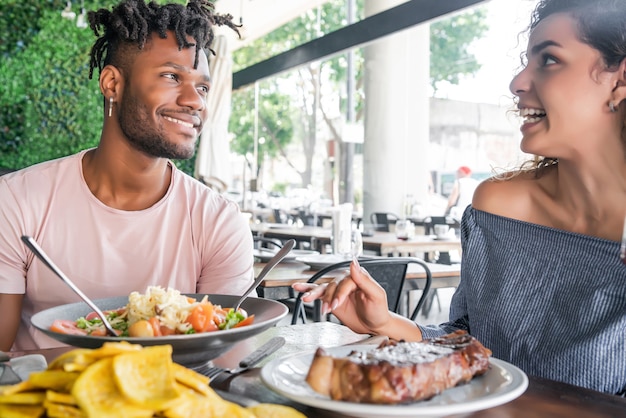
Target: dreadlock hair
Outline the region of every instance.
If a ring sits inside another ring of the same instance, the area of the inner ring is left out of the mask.
[[[98,38],[91,49],[89,77],[91,80],[95,67],[101,72],[104,66],[111,64],[123,71],[128,70],[132,57],[144,47],[152,33],[157,32],[162,39],[167,37],[166,31],[173,31],[180,49],[196,46],[194,68],[198,66],[199,48],[207,49],[215,55],[210,46],[214,38],[213,25],[225,25],[232,29],[239,35],[239,25],[233,24],[231,14],[222,15],[214,13],[214,4],[207,0],[189,0],[187,5],[173,4],[158,5],[154,0],[147,4],[142,0],[124,0],[110,11],[104,8],[88,12],[90,27]],[[188,42],[187,37],[193,38],[196,43]],[[100,37],[100,27],[104,28],[104,33]]]

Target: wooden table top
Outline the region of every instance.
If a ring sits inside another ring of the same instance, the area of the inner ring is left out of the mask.
[[[261,287],[271,288],[274,287],[288,287],[295,283],[306,281],[317,272],[311,269],[306,263],[294,262],[281,262],[272,269],[261,283]],[[443,283],[448,285],[438,287],[455,287],[460,279],[460,264],[447,265],[432,263],[427,263],[432,275],[433,281]],[[419,265],[409,263],[407,271],[407,279],[425,279],[426,275],[424,271]],[[255,278],[265,266],[265,263],[256,262],[254,265]],[[336,277],[338,273],[334,272],[327,277],[320,279],[320,283],[330,281]]]
[[[343,417],[343,415],[306,406],[290,400],[269,389],[260,379],[260,368],[272,360],[292,354],[315,350],[318,346],[331,347],[354,343],[378,343],[377,337],[368,341],[369,336],[357,334],[345,327],[331,322],[320,322],[301,325],[289,325],[273,327],[260,334],[249,338],[237,344],[229,351],[214,361],[216,365],[223,367],[233,367],[245,356],[274,336],[283,336],[286,340],[286,344],[256,367],[239,375],[231,376],[222,374],[212,381],[212,386],[228,393],[242,402],[266,402],[283,404],[295,407],[309,417]],[[529,385],[525,393],[518,398],[505,404],[483,410],[460,415],[448,416],[456,418],[518,418],[541,417],[561,418],[582,417],[604,418],[626,416],[626,399],[550,380],[529,376]],[[9,354],[13,356],[38,353],[44,355],[49,361],[69,349],[65,348],[41,350]]]
[[[461,243],[459,238],[439,239],[430,235],[416,235],[407,240],[398,239],[393,232],[386,232],[376,231],[371,236],[363,235],[363,246],[365,250],[372,250],[381,255],[396,253],[422,253],[436,251],[456,251],[461,249]],[[311,242],[313,247],[319,250],[326,244],[330,243],[331,231],[327,228],[309,226],[299,227],[283,224],[253,224],[250,229],[255,233],[269,238],[286,239],[292,238],[300,242]]]

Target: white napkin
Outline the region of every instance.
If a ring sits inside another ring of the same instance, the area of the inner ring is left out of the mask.
[[[44,371],[47,367],[47,363],[45,357],[40,354],[31,354],[24,356],[13,358],[9,362],[0,364],[0,369],[8,365],[17,376],[22,380],[27,380],[32,372]],[[2,373],[0,376],[0,384],[12,384],[4,380],[9,378],[9,373],[5,375],[4,370],[0,370]]]
[[[332,207],[332,219],[333,223],[332,228],[332,253],[342,255],[347,254],[351,254],[351,240],[352,218],[352,213],[353,207],[351,203],[346,203]]]

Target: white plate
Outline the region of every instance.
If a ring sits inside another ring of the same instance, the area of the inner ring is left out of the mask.
[[[294,261],[298,257],[319,255],[319,251],[308,250],[292,249],[283,259],[282,261]],[[279,251],[278,247],[276,250],[272,249],[261,248],[259,249],[254,249],[253,253],[254,257],[259,259],[260,262],[267,262]]]
[[[319,270],[328,266],[339,262],[351,260],[352,259],[336,254],[320,254],[318,255],[307,256],[301,257],[297,257],[296,261],[309,265],[312,270]]]
[[[265,384],[278,393],[292,400],[309,406],[341,413],[355,417],[373,418],[386,417],[410,417],[441,416],[467,413],[500,405],[519,397],[528,387],[528,378],[522,370],[506,362],[496,359],[490,359],[490,369],[483,375],[475,378],[467,384],[449,389],[429,400],[408,404],[392,405],[365,404],[339,401],[335,401],[314,391],[305,381],[314,353],[308,352],[274,360],[264,366],[261,371],[261,377]],[[354,350],[367,351],[377,347],[372,345],[353,345],[324,349],[333,356],[345,356]]]

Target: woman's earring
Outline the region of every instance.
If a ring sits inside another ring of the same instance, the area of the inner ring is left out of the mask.
[[[112,115],[113,99],[112,95],[109,100],[109,106],[108,113],[108,117],[111,117]],[[612,105],[612,104],[613,103],[609,104]]]
[[[613,101],[610,101],[609,104],[609,108],[611,113],[616,113],[617,111],[617,109]]]

